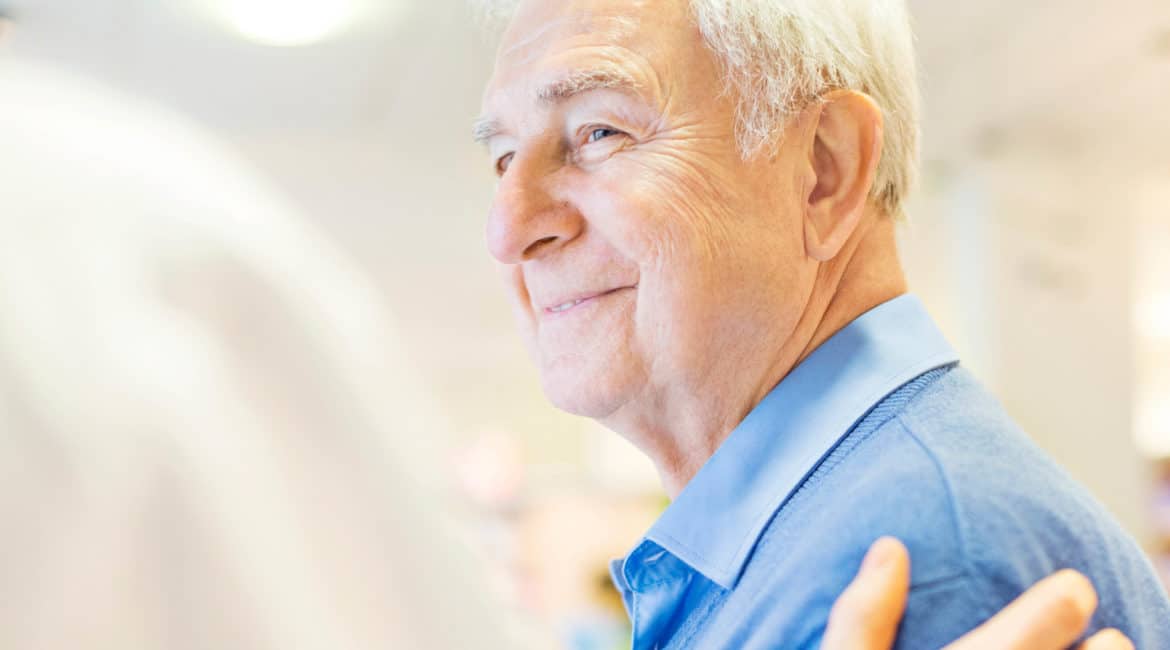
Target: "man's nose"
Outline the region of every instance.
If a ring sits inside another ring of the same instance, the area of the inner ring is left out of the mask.
[[[490,252],[499,261],[506,264],[516,264],[539,258],[561,248],[580,234],[582,225],[581,215],[569,201],[557,197],[549,170],[543,169],[536,163],[515,159],[502,178],[489,214],[487,228],[487,241]]]

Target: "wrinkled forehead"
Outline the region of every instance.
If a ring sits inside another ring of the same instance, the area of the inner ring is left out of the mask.
[[[617,65],[627,58],[636,58],[652,65],[661,54],[688,45],[679,41],[698,34],[689,19],[687,0],[527,0],[521,3],[509,25],[499,48],[492,80],[488,87],[488,96],[495,89],[530,81],[532,76],[552,62],[571,64],[578,57],[608,58]]]
[[[627,2],[623,3],[578,0],[566,2],[526,2],[521,4],[509,25],[497,54],[497,63],[514,65],[532,62],[556,48],[582,41],[620,45],[628,44],[636,35],[640,13],[635,11],[642,3]]]

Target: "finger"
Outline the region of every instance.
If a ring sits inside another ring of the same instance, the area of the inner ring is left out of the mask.
[[[1078,647],[1078,650],[1134,650],[1134,645],[1124,634],[1115,629],[1108,629],[1095,634]]]
[[[821,650],[889,650],[892,646],[898,626],[905,609],[910,580],[910,561],[908,552],[901,542],[892,538],[883,538],[875,542],[868,552],[856,577],[838,599],[833,608]]]
[[[987,623],[950,646],[945,650],[981,650],[987,648],[1001,648],[1007,650],[1060,650],[1075,642],[1085,629],[1097,605],[1097,595],[1088,579],[1075,571],[1064,570],[1039,582]]]

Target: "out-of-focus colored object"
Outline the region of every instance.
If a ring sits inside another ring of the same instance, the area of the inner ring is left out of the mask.
[[[548,486],[525,504],[516,516],[518,572],[522,601],[543,619],[551,623],[562,646],[568,650],[617,650],[630,647],[629,622],[618,592],[610,580],[610,562],[628,551],[662,511],[663,503],[656,497],[608,490],[606,486],[583,484],[578,486],[564,485],[555,488]]]
[[[1157,473],[1157,482],[1152,499],[1152,511],[1155,532],[1158,537],[1153,548],[1154,560],[1166,587],[1170,590],[1170,459],[1160,462]]]
[[[393,322],[375,290],[319,232],[305,223],[242,162],[186,120],[45,67],[1,59],[0,64],[0,313],[0,601],[0,647],[38,650],[232,648],[514,648],[503,613],[489,604],[474,561],[449,535],[445,504],[433,493],[438,459],[432,448],[445,426],[393,338]]]
[[[1140,193],[1137,204],[1133,262],[1135,353],[1136,394],[1135,433],[1139,449],[1153,459],[1170,459],[1170,256],[1166,255],[1170,248],[1170,182],[1161,174],[1152,177]]]
[[[1133,254],[1133,294],[1135,400],[1134,429],[1137,446],[1155,465],[1153,494],[1151,500],[1154,539],[1152,546],[1156,564],[1166,585],[1170,589],[1170,255],[1170,175],[1158,173],[1152,175],[1137,194]]]
[[[504,509],[517,499],[524,482],[523,450],[515,436],[501,431],[485,431],[455,453],[452,461],[455,477],[461,491],[477,506],[487,509]]]
[[[1170,387],[1155,386],[1147,388],[1139,388],[1139,404],[1135,420],[1138,438],[1139,447],[1145,454],[1154,459],[1170,457]]]

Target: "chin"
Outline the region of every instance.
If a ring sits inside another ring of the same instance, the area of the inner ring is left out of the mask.
[[[592,419],[603,419],[616,411],[623,401],[622,393],[606,382],[590,379],[586,373],[577,372],[572,376],[565,376],[561,373],[544,372],[542,376],[542,388],[547,398],[556,408],[571,414]]]

